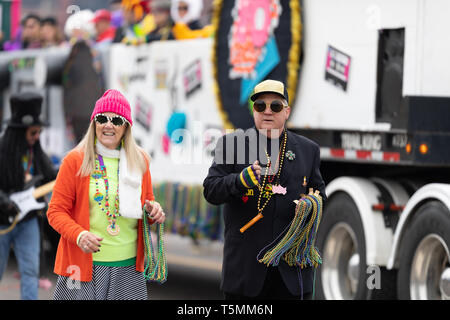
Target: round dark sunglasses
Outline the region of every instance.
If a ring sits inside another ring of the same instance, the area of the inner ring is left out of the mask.
[[[273,100],[270,105],[270,109],[275,113],[282,111],[285,106],[283,104],[280,100]],[[264,100],[256,100],[253,105],[254,110],[258,112],[263,112],[265,111],[267,106]]]
[[[102,114],[97,114],[94,119],[95,119],[96,122],[100,124],[105,124],[109,121],[115,126],[123,126],[127,121],[125,118],[119,115],[113,116],[112,117]]]

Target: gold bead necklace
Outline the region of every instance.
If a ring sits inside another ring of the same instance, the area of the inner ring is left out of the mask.
[[[273,193],[269,193],[269,195],[262,207],[260,207],[262,195],[263,195],[265,187],[266,179],[268,175],[269,168],[271,164],[270,158],[268,154],[267,150],[265,150],[267,158],[268,158],[268,166],[267,164],[265,175],[261,186],[258,186],[259,191],[259,195],[257,205],[258,213],[262,213],[262,212],[267,204],[270,200]],[[284,131],[284,137],[282,146],[281,146],[279,151],[278,158],[280,161],[280,163],[275,181],[279,183],[280,176],[284,160],[284,157],[287,140],[287,133],[285,129]]]

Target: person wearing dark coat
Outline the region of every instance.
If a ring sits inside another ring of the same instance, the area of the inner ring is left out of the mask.
[[[290,114],[287,92],[284,83],[274,80],[266,80],[255,86],[252,96],[255,126],[245,131],[239,130],[223,136],[217,144],[213,163],[203,184],[205,197],[208,202],[217,205],[224,205],[224,242],[221,287],[226,299],[311,299],[314,285],[314,267],[290,267],[282,258],[278,266],[267,266],[256,259],[262,250],[276,240],[290,224],[294,217],[296,206],[293,200],[299,200],[302,194],[307,194],[310,188],[320,191],[321,198],[325,201],[325,185],[320,172],[320,150],[318,145],[311,140],[287,130],[285,124]],[[242,227],[259,213],[264,217],[243,232]]]
[[[45,123],[40,118],[43,99],[39,94],[28,92],[13,95],[10,100],[11,110],[11,118],[0,141],[0,272],[0,280],[6,268],[11,247],[12,245],[18,265],[21,281],[21,299],[28,300],[38,300],[38,293],[41,234],[38,216],[40,209],[31,210],[21,218],[15,226],[11,229],[14,220],[18,212],[17,204],[11,200],[11,194],[23,191],[33,186],[37,186],[56,179],[56,172],[51,161],[41,148],[39,137]],[[45,207],[44,203],[41,208]]]
[[[146,42],[149,43],[155,41],[174,40],[175,38],[172,31],[173,26],[173,22],[170,15],[170,1],[164,0],[157,0],[152,2],[151,6],[154,19],[155,23],[155,29],[146,35]]]

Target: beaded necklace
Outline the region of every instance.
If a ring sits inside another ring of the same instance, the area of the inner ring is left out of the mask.
[[[102,212],[106,213],[109,224],[107,228],[107,232],[114,237],[120,233],[120,228],[116,221],[120,215],[119,208],[119,182],[117,186],[116,194],[114,204],[114,210],[112,211],[110,210],[109,197],[109,181],[107,175],[106,167],[104,164],[103,157],[97,154],[95,166],[96,164],[95,169],[91,176],[95,181],[96,188],[96,192],[94,195],[94,199],[98,204]],[[105,197],[99,190],[99,182],[100,178],[103,178],[105,187]],[[103,207],[102,203],[102,199],[105,199],[105,203]],[[119,166],[116,174],[119,176]]]
[[[266,177],[268,181],[269,180],[268,173],[271,166],[271,162],[267,150],[265,150],[268,161],[268,165],[266,168],[265,176],[264,176],[262,185],[258,186],[259,192],[258,203],[257,205],[258,213],[262,213],[263,210],[271,198],[273,192],[270,192],[269,195],[266,200],[262,207],[260,207],[261,200],[262,196],[264,193],[266,185],[265,186],[266,181]],[[279,151],[278,158],[280,163],[277,174],[276,175],[276,183],[279,183],[280,179],[280,176],[283,164],[284,159],[284,155],[287,141],[287,134],[285,130],[284,133],[284,137],[282,146],[281,146]],[[269,181],[269,182],[273,182],[273,178]]]
[[[165,253],[164,240],[164,223],[160,224],[156,224],[157,241],[156,246],[157,244],[156,255],[154,249],[151,232],[151,227],[146,216],[147,214],[143,208],[143,214],[144,218],[143,221],[144,243],[144,251],[146,259],[146,263],[144,271],[144,278],[149,281],[154,281],[163,284],[167,279],[167,261]]]
[[[271,162],[267,150],[265,150],[268,160],[268,164],[266,168],[266,172],[261,185],[258,185],[259,193],[257,204],[257,208],[258,212],[257,216],[256,216],[244,226],[240,230],[241,233],[245,232],[246,230],[263,217],[262,213],[264,209],[270,200],[274,192],[269,192],[266,200],[261,207],[261,199],[265,193],[266,185],[266,179],[269,180],[268,175],[269,170]],[[283,143],[280,147],[278,158],[280,159],[280,163],[276,177],[276,182],[279,184],[281,171],[282,169],[287,141],[287,132],[288,131],[284,130],[284,134]],[[272,189],[273,191],[273,187],[281,187],[279,186],[274,186],[273,184]]]
[[[23,162],[25,182],[27,182],[31,180],[33,175],[34,175],[33,158],[33,149],[30,147],[27,151],[27,152],[22,158]]]
[[[272,184],[275,178],[275,172],[273,175],[269,175],[266,169],[266,173],[268,182]],[[267,168],[270,169],[272,164],[270,160],[270,156],[268,154],[267,150],[265,150],[266,155],[268,159],[268,164]],[[281,152],[279,152],[276,163],[274,168],[277,168],[278,164],[280,161],[280,156]]]

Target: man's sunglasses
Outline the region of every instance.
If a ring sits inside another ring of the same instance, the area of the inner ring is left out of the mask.
[[[102,114],[97,114],[94,119],[95,119],[96,122],[100,124],[105,124],[109,121],[115,126],[122,126],[127,123],[127,120],[123,117],[119,115],[113,116],[112,117]]]
[[[275,113],[280,113],[278,112],[282,111],[285,106],[283,104],[280,100],[273,100],[270,105],[270,109]],[[267,106],[264,100],[256,100],[253,105],[254,110],[258,112],[263,112],[265,111]]]

